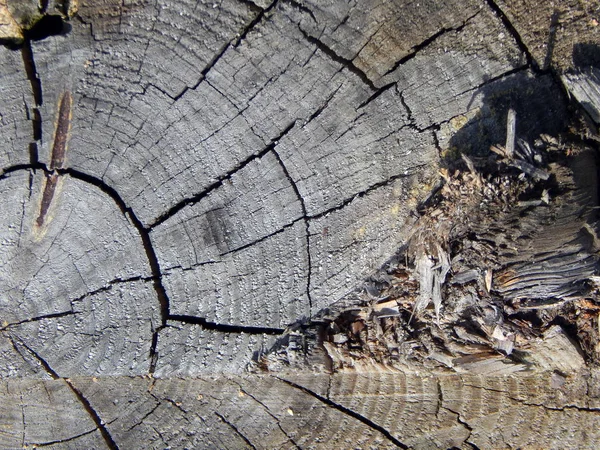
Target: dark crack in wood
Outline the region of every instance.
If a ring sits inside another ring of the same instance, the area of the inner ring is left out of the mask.
[[[266,13],[274,7],[278,0],[277,0],[264,9],[251,2],[242,2],[248,5],[253,9],[258,12],[255,18],[237,34],[235,38],[221,47],[218,52],[208,63],[201,72],[201,75],[197,82],[192,86],[187,86],[177,95],[173,96],[155,86],[154,87],[160,90],[166,95],[175,101],[179,100],[184,95],[190,90],[194,90],[198,88],[203,81],[205,80],[207,75],[230,48],[237,48],[243,39],[244,40],[250,31],[262,20]]]
[[[290,184],[301,206],[302,216],[305,226],[305,227],[307,262],[306,291],[309,307],[310,314],[312,314],[312,308],[313,304],[311,294],[311,287],[312,265],[310,247],[310,236],[308,215],[305,201],[301,194],[295,181],[290,174],[284,162],[278,153],[275,148],[272,151],[284,173]],[[336,93],[334,92],[325,104],[324,108],[333,96]]]
[[[324,404],[341,412],[361,422],[370,428],[379,432],[395,445],[400,448],[405,449],[410,448],[391,434],[388,430],[364,416],[355,411],[354,411],[327,398],[322,396],[315,392],[305,387],[288,380],[275,376],[276,379],[315,398]]]
[[[41,321],[42,320],[60,318],[72,315],[81,314],[70,309],[70,311],[66,311],[38,316],[20,321],[19,322],[9,323],[0,327],[0,331],[3,331],[15,326],[21,325],[25,323]]]
[[[426,168],[425,164],[424,165],[415,166],[411,172],[394,175],[389,177],[385,180],[374,184],[348,198],[339,204],[319,213],[307,216],[308,220],[318,219],[331,213],[342,209],[358,198],[361,198],[378,189],[390,185],[399,179],[408,178]]]
[[[394,63],[394,64],[384,75],[388,75],[396,70],[401,66],[414,58],[423,50],[429,46],[441,37],[452,32],[460,32],[467,26],[469,22],[477,16],[482,11],[478,11],[469,17],[460,25],[456,27],[442,28],[426,39],[411,48],[412,51]]]
[[[295,8],[301,12],[308,14],[315,23],[319,23],[318,22],[313,12],[307,7],[299,2],[295,0],[283,0],[287,3]]]
[[[50,170],[54,171],[63,167],[69,136],[71,116],[72,97],[70,91],[65,91],[60,99],[53,146],[51,155]],[[50,173],[46,177],[40,208],[40,212],[36,221],[37,227],[42,227],[51,204],[55,193],[58,181],[58,175],[55,173]]]
[[[273,413],[269,407],[265,403],[261,401],[252,394],[243,388],[242,385],[234,381],[238,385],[240,392],[246,395],[254,401],[263,408],[268,415],[274,419],[279,429],[288,439],[292,443],[296,449],[302,449],[289,434],[285,431],[281,425],[280,419],[275,415]]]
[[[45,179],[44,188],[41,201],[39,214],[36,220],[37,227],[42,227],[51,204],[55,193],[58,181],[58,175],[54,173],[50,174],[47,174]]]
[[[106,427],[104,422],[99,415],[94,409],[88,399],[84,396],[80,390],[75,387],[71,380],[67,379],[64,379],[66,383],[70,388],[76,396],[83,406],[86,411],[90,416],[96,425],[109,449],[114,450],[118,450],[119,448]]]
[[[255,450],[257,448],[244,434],[240,432],[236,426],[227,420],[224,416],[219,413],[215,411],[214,414],[222,421],[227,425],[251,448]]]
[[[216,181],[200,192],[190,197],[185,198],[170,208],[156,219],[153,223],[148,226],[148,230],[151,230],[175,215],[186,206],[195,204],[200,201],[222,185],[234,175],[252,162],[263,157],[274,149],[278,141],[291,131],[296,124],[297,120],[294,120],[276,137],[264,148],[258,152],[251,155],[239,163],[235,167],[219,178]]]
[[[518,47],[524,53],[528,67],[529,67],[536,72],[543,72],[538,66],[529,49],[524,42],[519,33],[506,14],[498,4],[493,0],[483,0],[496,15],[513,38]]]
[[[21,341],[18,343],[23,346],[41,365],[51,378],[55,380],[63,380],[77,398],[96,425],[109,449],[116,450],[119,448],[106,428],[104,423],[98,414],[93,408],[90,403],[80,390],[76,388],[70,380],[62,377],[51,367],[47,361],[31,348]],[[17,347],[13,337],[9,336],[10,341],[15,348]]]
[[[51,170],[63,168],[71,124],[71,118],[72,96],[69,91],[65,91],[61,97],[59,104],[59,108],[55,131],[54,140],[52,151],[50,166]]]
[[[75,440],[93,433],[98,429],[95,428],[93,429],[68,438],[46,442],[38,443],[31,443],[32,448],[38,448],[50,446],[54,446],[71,442]]]
[[[310,35],[299,26],[297,27],[307,41],[314,45],[331,59],[347,68],[352,73],[357,76],[361,81],[373,91],[378,91],[372,80],[370,80],[366,73],[356,66],[352,60],[343,57],[330,48],[317,38]]]
[[[204,318],[190,315],[169,315],[168,320],[189,324],[200,325],[203,329],[219,331],[226,333],[234,333],[238,334],[242,333],[260,335],[264,334],[269,335],[282,335],[286,330],[279,328],[261,327],[237,325],[223,324],[208,321]]]
[[[69,168],[56,170],[60,175],[67,174],[72,177],[95,186],[110,197],[139,233],[149,264],[151,271],[154,289],[158,298],[161,314],[161,325],[154,331],[155,335],[153,338],[150,353],[152,362],[150,368],[150,373],[153,374],[156,364],[156,346],[158,342],[157,335],[160,330],[164,327],[169,316],[169,301],[168,296],[162,282],[162,275],[158,259],[150,238],[148,229],[144,227],[142,223],[130,207],[128,207],[117,191],[102,180],[91,175]]]

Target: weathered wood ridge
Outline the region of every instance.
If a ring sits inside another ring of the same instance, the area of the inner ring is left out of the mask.
[[[596,232],[598,127],[600,120],[600,6],[592,0],[567,0],[558,5],[508,0],[384,1],[222,0],[218,2],[161,0],[0,1],[0,282],[0,448],[539,448],[594,448],[600,437],[600,304],[597,300],[599,240]],[[517,144],[505,143],[508,109],[515,111]]]

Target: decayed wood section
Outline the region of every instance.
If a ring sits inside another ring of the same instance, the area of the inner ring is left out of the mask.
[[[597,160],[600,101],[600,6],[587,0],[542,4],[533,1],[469,0],[434,2],[305,0],[245,1],[0,0],[0,399],[0,448],[594,448],[600,437],[600,305],[598,301]]]

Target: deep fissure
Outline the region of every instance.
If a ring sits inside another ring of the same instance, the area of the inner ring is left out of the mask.
[[[169,315],[168,320],[189,324],[201,325],[203,329],[218,331],[228,333],[238,333],[255,334],[280,335],[284,333],[285,329],[280,328],[262,327],[242,325],[222,324],[208,321],[204,318],[196,316],[186,315]]]

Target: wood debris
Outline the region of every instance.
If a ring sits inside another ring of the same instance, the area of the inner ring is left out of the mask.
[[[596,229],[597,186],[594,150],[581,143],[562,143],[561,139],[543,136],[532,146],[515,137],[516,146],[495,146],[487,159],[462,156],[458,164],[441,170],[443,185],[422,212],[409,241],[384,267],[343,303],[326,310],[309,322],[298,324],[268,353],[259,358],[264,369],[276,370],[296,364],[307,364],[318,370],[335,371],[344,368],[363,369],[374,365],[416,370],[424,367],[463,372],[503,374],[526,370],[555,370],[565,373],[578,370],[585,363],[600,364],[600,303],[598,299],[598,240]]]

